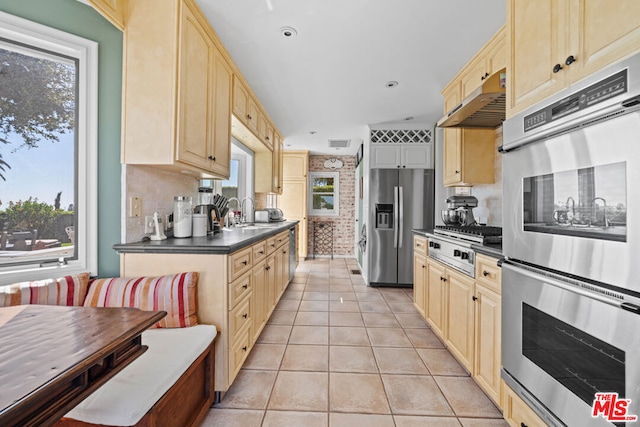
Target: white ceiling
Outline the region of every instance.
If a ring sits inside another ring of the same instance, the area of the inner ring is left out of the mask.
[[[361,142],[368,134],[367,126],[391,123],[414,128],[431,128],[442,114],[442,97],[439,92],[505,22],[506,0],[196,0],[221,40],[285,139],[285,149],[308,149],[312,152],[338,155],[355,154]],[[352,139],[350,147],[338,150],[328,147],[328,139]],[[285,38],[279,29],[289,25],[297,30],[297,37]],[[396,88],[385,88],[385,83],[392,80],[400,82]],[[403,121],[408,116],[415,117],[412,121]]]

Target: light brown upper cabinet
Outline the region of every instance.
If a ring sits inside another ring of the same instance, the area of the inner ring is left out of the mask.
[[[257,136],[259,136],[258,128],[259,126],[260,110],[257,102],[251,95],[248,89],[244,85],[240,79],[236,78],[235,77],[233,87],[233,113],[243,124]]]
[[[481,86],[488,77],[505,68],[507,60],[506,57],[506,28],[504,25],[475,56],[466,66],[460,75],[460,82],[461,100],[468,96],[474,90]],[[451,107],[455,107],[456,103]]]
[[[126,10],[125,0],[89,0],[89,4],[93,7],[115,26],[121,30],[124,30],[125,26],[125,8]]]
[[[216,44],[212,29],[193,0],[179,0],[158,2],[153,0],[128,0],[127,5],[127,27],[125,33],[124,106],[124,134],[122,156],[123,163],[160,165],[193,172],[202,177],[229,178],[231,119],[232,69]]]
[[[604,67],[640,50],[640,3],[636,0],[616,0],[614,8],[609,0],[576,0],[566,1],[544,0],[508,0],[507,5],[507,34],[509,50],[509,63],[507,79],[507,117],[533,105],[556,92]]]

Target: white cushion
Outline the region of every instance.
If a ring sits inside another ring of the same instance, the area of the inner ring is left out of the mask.
[[[172,386],[198,357],[211,343],[217,333],[216,327],[212,325],[198,325],[185,328],[146,330],[142,335],[142,345],[148,345],[148,350],[64,416],[90,423],[118,426],[134,426]]]

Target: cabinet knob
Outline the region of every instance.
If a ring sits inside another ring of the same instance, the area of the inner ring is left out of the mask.
[[[246,352],[247,350],[247,346],[243,346],[245,347],[242,347],[242,350]]]
[[[400,168],[400,165],[398,165],[397,168]]]
[[[245,319],[247,319],[248,315],[247,313],[246,313],[241,316]]]
[[[523,422],[521,422],[520,425],[520,427],[529,427]]]
[[[208,158],[210,160],[214,161],[217,159],[213,156],[209,155]]]
[[[247,118],[248,120],[252,120],[252,119],[251,115],[247,114]]]
[[[270,139],[267,135],[265,138],[268,142]]]
[[[423,270],[425,267],[425,265],[422,265]]]
[[[553,68],[553,73],[558,73],[563,68],[560,64],[556,64]]]
[[[482,273],[484,277],[490,276],[489,275],[490,273],[486,271],[483,271]]]
[[[456,170],[455,173],[456,175],[461,173],[459,172],[461,171]]]
[[[401,166],[404,168],[406,168],[406,165]]]
[[[264,254],[264,251],[259,251],[259,254],[262,254],[260,255]]]
[[[572,63],[576,61],[575,57],[572,55],[571,55],[566,58],[565,63],[568,66],[572,64]]]
[[[477,301],[478,298],[476,296],[472,296],[472,300],[475,301]]]
[[[485,80],[488,76],[489,78],[489,74],[490,73],[486,72],[485,73],[482,77],[481,75],[481,80]]]
[[[245,289],[248,289],[248,285],[246,284],[242,286],[244,290]]]
[[[242,261],[242,265],[243,264],[246,266],[248,263],[248,261],[244,260],[246,261]]]

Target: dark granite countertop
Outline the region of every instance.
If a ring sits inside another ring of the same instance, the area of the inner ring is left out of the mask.
[[[499,259],[503,257],[502,247],[502,243],[494,244],[476,244],[472,243],[470,247],[476,251],[476,252]],[[412,229],[413,234],[414,233],[428,238],[434,236],[433,230],[429,229]]]
[[[300,221],[283,221],[285,222],[263,224],[241,228],[225,229],[215,235],[203,237],[179,238],[171,238],[161,241],[143,241],[131,243],[117,244],[112,247],[119,253],[165,253],[188,254],[228,254],[244,248],[295,226]]]

